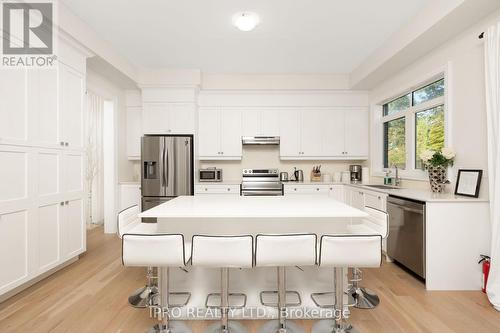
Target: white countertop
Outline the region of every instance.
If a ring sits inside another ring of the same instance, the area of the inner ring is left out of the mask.
[[[141,184],[141,182],[139,181],[122,181],[124,182],[119,182],[119,185],[132,186],[140,186]]]
[[[340,202],[330,197],[323,197],[304,195],[295,195],[293,196],[251,197],[231,196],[181,196],[141,213],[139,217],[174,218],[332,218],[365,217],[369,214]]]

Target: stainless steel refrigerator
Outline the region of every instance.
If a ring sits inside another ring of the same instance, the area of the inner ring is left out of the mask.
[[[193,165],[193,136],[163,136],[152,135],[141,137],[141,174],[142,210],[144,211],[182,195],[193,195],[194,187],[193,180],[194,176]],[[146,222],[155,222],[155,219],[142,219]]]

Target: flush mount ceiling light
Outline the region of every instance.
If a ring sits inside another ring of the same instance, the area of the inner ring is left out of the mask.
[[[233,19],[232,18],[233,23],[239,30],[244,31],[250,31],[254,29],[259,23],[260,21],[259,17],[256,13],[252,12],[242,12],[234,14]]]

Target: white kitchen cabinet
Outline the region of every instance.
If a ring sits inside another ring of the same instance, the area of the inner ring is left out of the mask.
[[[195,126],[195,107],[194,103],[143,103],[142,122],[143,134],[193,134]]]
[[[387,195],[379,192],[367,190],[363,188],[348,185],[344,187],[345,199],[345,203],[359,209],[364,209],[364,207],[369,207],[384,211],[386,211],[386,203]]]
[[[122,210],[134,205],[138,205],[140,210],[141,204],[141,189],[140,184],[127,184],[123,183],[125,184],[120,184],[120,205],[119,210]]]
[[[356,108],[345,111],[345,139],[344,143],[345,147],[344,149],[346,157],[365,159],[368,157],[369,143],[369,136],[368,113],[366,108]]]
[[[61,146],[64,141],[64,146],[73,149],[83,149],[84,145],[84,117],[85,113],[84,108],[85,84],[85,76],[69,67],[61,64],[59,69],[60,77],[60,110],[62,121],[62,129]]]
[[[358,188],[352,187],[347,187],[344,189],[345,195],[345,203],[355,208],[362,210],[364,209],[364,194],[362,190]]]
[[[62,246],[62,256],[63,260],[72,258],[84,252],[86,248],[85,239],[85,221],[84,202],[83,198],[76,198],[74,199],[66,200],[64,203],[63,219],[61,224]]]
[[[348,108],[302,109],[282,110],[280,116],[280,134],[281,138],[280,147],[280,159],[366,159],[368,155],[368,114],[366,108]]]
[[[329,196],[335,199],[340,202],[344,202],[344,186],[342,185],[330,185],[329,188]]]
[[[236,184],[196,184],[194,193],[196,196],[201,195],[227,195],[240,196],[240,185]]]
[[[86,249],[85,210],[86,191],[85,186],[85,141],[84,137],[85,109],[85,59],[87,55],[67,45],[61,40],[59,44],[61,59],[65,59],[65,63],[58,62],[57,68],[40,70],[32,69],[28,72],[21,69],[1,71],[0,80],[0,164],[3,168],[0,177],[0,267],[9,267],[0,273],[0,296],[36,278],[41,274],[55,268],[76,257]]]
[[[127,158],[130,160],[139,160],[141,155],[141,147],[142,125],[142,107],[131,107],[127,106],[126,113],[126,134],[127,140],[126,144]]]
[[[199,158],[203,160],[215,160],[219,159],[228,160],[238,160],[242,158],[241,125],[241,111],[232,109],[209,108],[200,110],[199,117],[198,144],[198,149]]]
[[[26,90],[27,76],[26,70],[20,69],[13,69],[11,70],[2,70],[0,77],[0,142],[25,143],[28,138],[28,134],[26,130],[28,121]]]
[[[242,113],[242,136],[280,136],[280,114],[279,110],[267,109],[246,109],[241,111]]]
[[[328,196],[330,192],[330,185],[320,184],[284,184],[284,195],[292,195],[296,194],[301,195],[321,195]]]
[[[386,211],[386,199],[387,195],[380,193],[374,192],[364,191],[364,206],[374,208],[382,211]]]

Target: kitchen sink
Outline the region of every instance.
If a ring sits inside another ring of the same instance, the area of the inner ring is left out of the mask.
[[[375,188],[380,189],[400,189],[402,188],[388,185],[366,185],[366,186]]]

